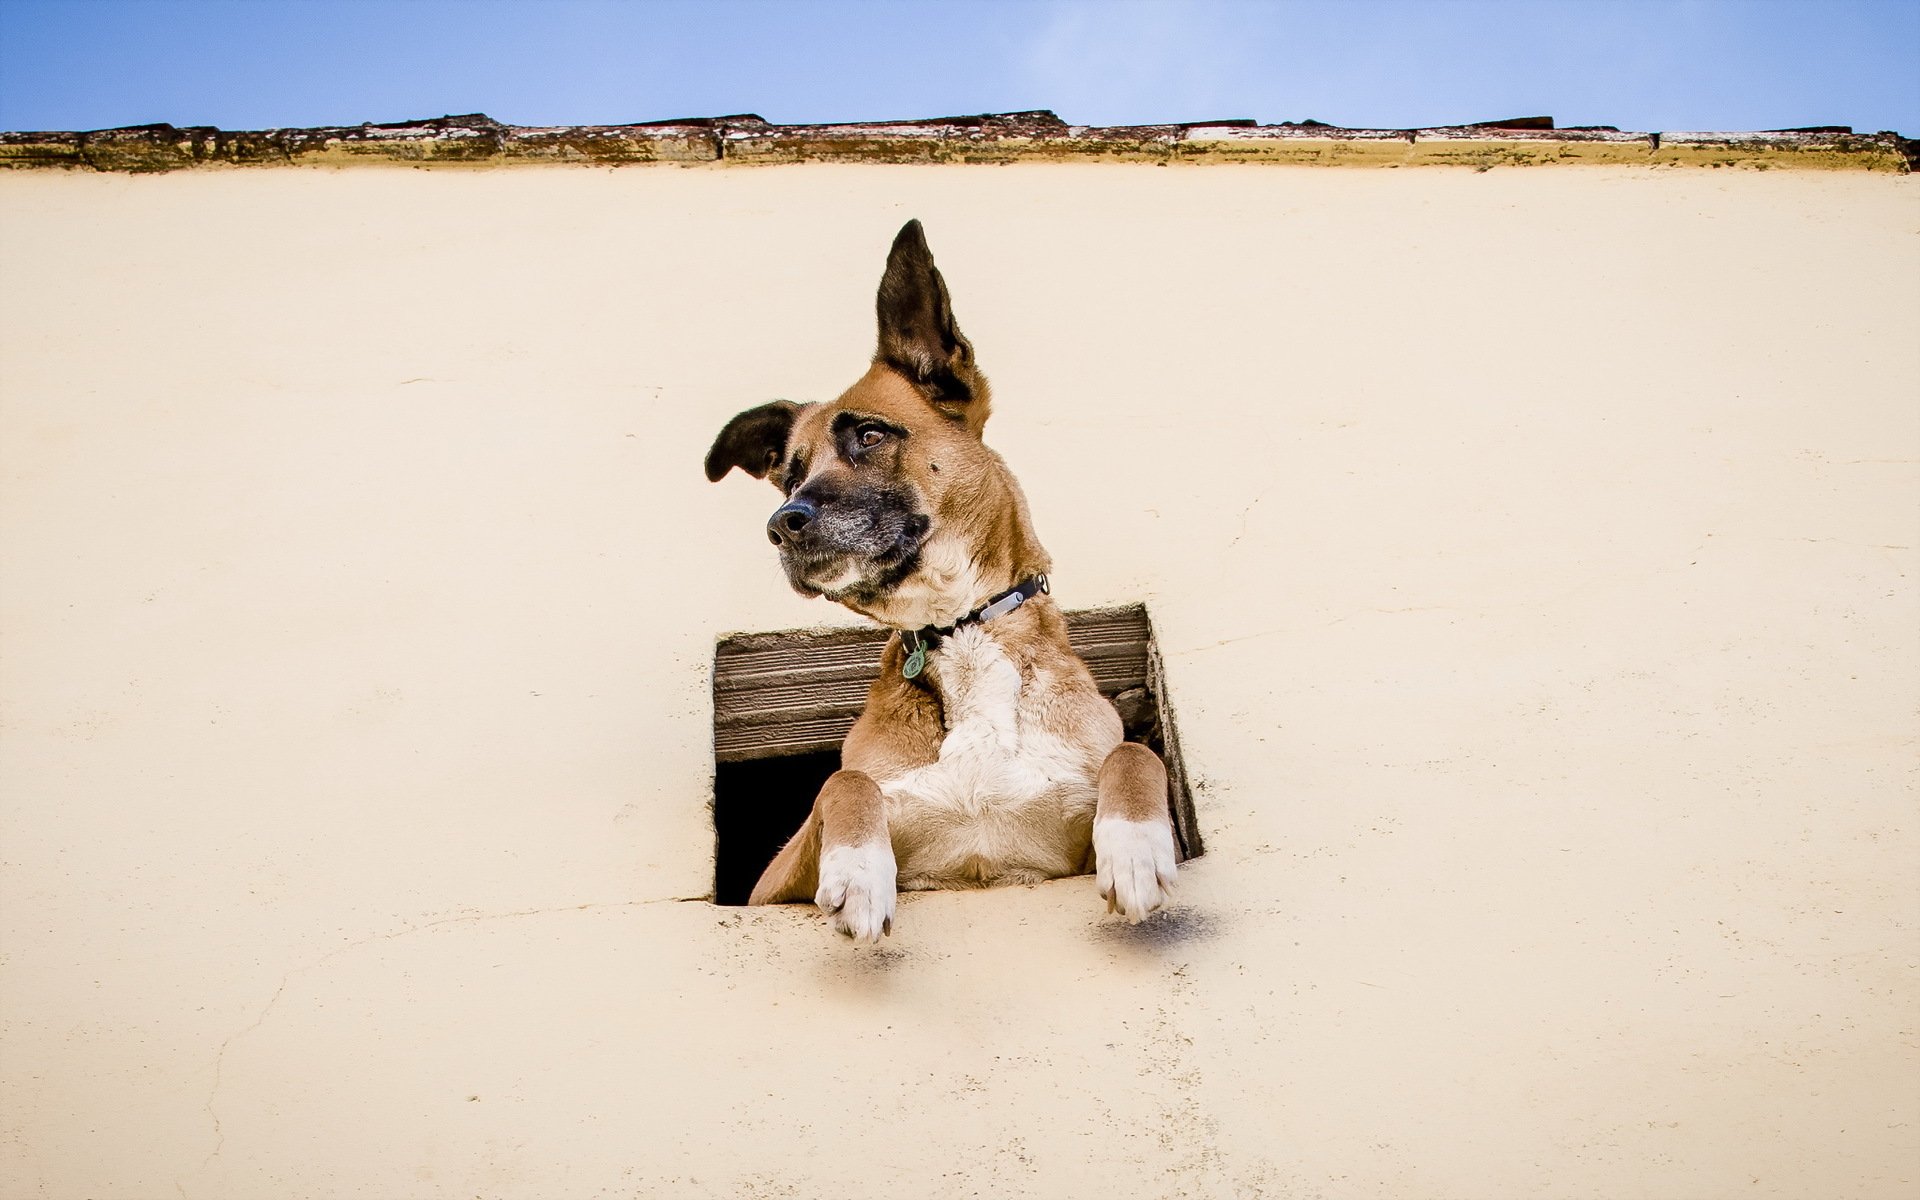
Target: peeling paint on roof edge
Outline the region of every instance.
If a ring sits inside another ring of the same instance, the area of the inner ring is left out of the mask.
[[[1920,160],[1920,143],[1891,132],[1863,135],[1839,128],[1737,133],[1693,132],[1633,133],[1603,127],[1556,129],[1548,117],[1422,129],[1348,129],[1311,122],[1261,126],[1250,120],[1114,127],[1072,126],[1045,110],[897,122],[777,126],[750,114],[608,126],[516,127],[476,114],[384,125],[252,131],[154,125],[100,131],[0,133],[0,167],[147,173],[206,166],[449,166],[690,164],[767,165],[800,162],[1002,164],[1019,162],[1246,163],[1384,167],[1446,165],[1474,167],[1582,164],[1869,170],[1909,173]]]

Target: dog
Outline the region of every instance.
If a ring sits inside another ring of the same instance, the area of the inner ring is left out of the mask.
[[[892,629],[864,709],[842,744],[841,768],[826,780],[804,824],[764,870],[748,903],[814,902],[838,932],[870,945],[892,931],[898,890],[1021,884],[1093,872],[1106,907],[1136,923],[1167,904],[1177,869],[1165,766],[1150,748],[1123,740],[1122,721],[1069,644],[1065,619],[1048,592],[1049,557],[1035,534],[1024,495],[1002,458],[982,442],[991,397],[917,219],[899,230],[877,291],[878,349],[866,373],[833,402],[800,404],[779,400],[739,413],[721,429],[704,462],[707,478],[717,483],[734,468],[774,483],[784,499],[765,526],[791,587],[804,596],[827,598]]]

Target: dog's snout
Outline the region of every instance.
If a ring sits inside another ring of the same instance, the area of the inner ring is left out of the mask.
[[[784,545],[799,537],[818,516],[818,508],[811,500],[796,498],[783,506],[774,513],[768,522],[767,529],[770,541],[776,545]]]

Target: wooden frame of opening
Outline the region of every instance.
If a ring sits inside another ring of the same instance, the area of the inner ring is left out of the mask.
[[[885,630],[853,629],[742,634],[721,639],[716,649],[714,671],[716,903],[742,903],[760,869],[805,817],[820,783],[837,766],[839,746],[863,706],[888,634]],[[1067,612],[1072,648],[1087,662],[1102,693],[1116,704],[1128,739],[1150,745],[1166,762],[1177,842],[1183,859],[1202,853],[1188,777],[1168,697],[1164,668],[1144,605]]]

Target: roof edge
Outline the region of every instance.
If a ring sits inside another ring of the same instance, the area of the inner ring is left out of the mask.
[[[0,168],[147,173],[211,166],[341,166],[353,164],[445,166],[701,164],[746,165],[812,162],[997,164],[1030,161],[1184,162],[1367,166],[1455,165],[1475,167],[1583,164],[1870,170],[1910,173],[1920,161],[1920,143],[1891,132],[1859,135],[1843,127],[1747,132],[1625,132],[1609,127],[1556,128],[1550,116],[1414,129],[1353,129],[1309,121],[1265,125],[1243,118],[1137,126],[1075,126],[1046,110],[1021,112],[847,124],[774,125],[753,113],[597,126],[509,126],[480,113],[360,126],[235,131],[161,124],[93,131],[0,133]]]

